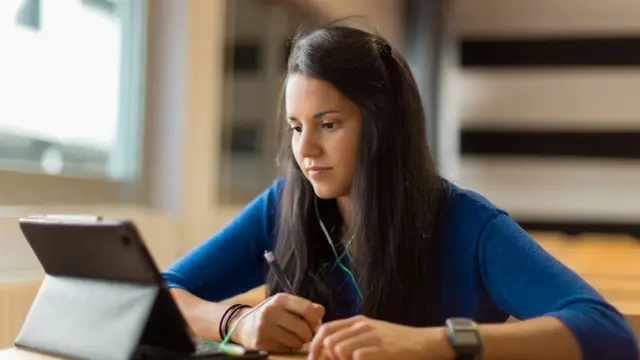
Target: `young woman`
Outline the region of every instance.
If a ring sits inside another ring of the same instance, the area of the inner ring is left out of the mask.
[[[350,27],[330,26],[302,34],[294,42],[285,83],[283,123],[287,128],[279,163],[285,175],[243,209],[234,221],[175,263],[163,274],[176,300],[198,336],[218,341],[236,326],[229,339],[242,345],[279,352],[295,350],[310,342],[309,358],[346,359],[508,359],[638,359],[638,344],[633,332],[620,313],[578,276],[547,253],[503,211],[478,194],[452,184],[438,176],[427,147],[424,113],[414,80],[405,59],[381,37]],[[217,302],[266,283],[270,298],[255,310]],[[262,253],[272,249],[296,295],[282,293],[283,284],[269,271]],[[523,321],[505,323],[509,315]]]

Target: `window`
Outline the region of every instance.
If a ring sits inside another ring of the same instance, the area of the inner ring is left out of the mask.
[[[22,2],[20,7],[16,13],[16,23],[25,27],[34,29],[35,30],[39,29],[40,25],[40,0],[26,0]]]
[[[0,205],[51,202],[117,202],[141,200],[140,185],[143,118],[142,112],[144,81],[144,32],[146,25],[146,2],[142,0],[1,0],[0,5],[0,42],[2,49],[0,60],[0,180],[4,187],[0,195]]]

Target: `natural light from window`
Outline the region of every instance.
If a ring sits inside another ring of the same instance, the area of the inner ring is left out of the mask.
[[[104,179],[119,181],[130,180],[136,176],[137,158],[123,142],[138,141],[138,137],[126,136],[122,132],[131,131],[131,122],[140,123],[139,119],[131,117],[123,108],[123,70],[123,57],[123,29],[121,18],[118,14],[118,1],[106,0],[0,0],[0,161],[1,170]]]

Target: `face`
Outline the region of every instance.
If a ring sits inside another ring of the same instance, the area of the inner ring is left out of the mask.
[[[292,150],[298,165],[312,185],[317,196],[324,199],[337,198],[349,195],[355,171],[362,121],[359,108],[328,82],[298,74],[288,76],[285,101],[287,120],[293,133],[291,142]]]

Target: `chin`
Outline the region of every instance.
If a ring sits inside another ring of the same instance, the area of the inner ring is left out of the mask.
[[[314,191],[317,197],[324,200],[329,199],[334,199],[338,197],[337,192],[323,187],[314,186]]]
[[[318,183],[310,182],[314,190],[315,195],[320,198],[324,200],[331,199],[335,199],[343,196],[344,192],[340,187],[327,184]]]

